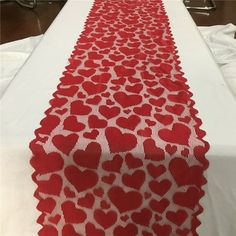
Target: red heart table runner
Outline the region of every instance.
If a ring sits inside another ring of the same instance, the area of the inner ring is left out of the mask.
[[[37,222],[42,225],[39,236],[151,236],[184,236],[197,235],[196,228],[201,224],[197,217],[202,211],[199,201],[204,194],[202,187],[206,182],[203,173],[209,164],[204,156],[210,146],[203,139],[205,132],[200,130],[201,120],[196,116],[197,110],[193,108],[194,102],[181,69],[166,13],[161,0],[95,0],[86,22],[85,27],[76,45],[57,90],[50,101],[51,107],[45,112],[46,116],[40,123],[40,128],[35,131],[36,137],[30,145],[33,155],[30,163],[34,168],[33,179],[37,184],[35,195],[39,200],[37,207],[41,214]]]

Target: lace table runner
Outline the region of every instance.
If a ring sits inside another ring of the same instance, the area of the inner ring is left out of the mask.
[[[198,111],[193,108],[194,102],[191,98],[191,93],[183,75],[166,13],[161,0],[95,0],[86,22],[85,27],[77,43],[64,73],[50,103],[51,107],[45,112],[46,116],[40,123],[40,128],[35,131],[36,137],[30,145],[33,155],[31,163],[35,170],[32,178],[38,185],[35,195],[39,200],[37,208],[41,213],[37,223],[42,225],[39,236],[141,236],[173,236],[178,235],[182,236],[197,235],[196,230],[200,223],[197,217],[203,210],[198,201],[204,194],[201,186],[207,182],[202,173],[208,165],[205,155],[209,145],[203,139],[205,132],[200,129],[201,121],[196,115]]]

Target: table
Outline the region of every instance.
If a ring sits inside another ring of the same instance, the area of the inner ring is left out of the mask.
[[[0,234],[6,236],[14,235],[16,230],[19,235],[36,235],[40,227],[35,222],[40,213],[36,210],[37,200],[32,197],[36,187],[30,178],[33,171],[29,163],[31,154],[27,144],[34,138],[34,131],[43,117],[43,113],[49,106],[48,102],[56,89],[60,76],[63,71],[78,36],[82,30],[84,22],[92,4],[92,0],[69,0],[65,6],[44,36],[41,42],[25,65],[10,85],[1,102],[1,157],[0,162],[1,184],[0,199],[1,214],[0,218],[1,224]],[[211,148],[207,155],[210,162],[210,167],[206,173],[208,181],[206,188],[206,195],[202,202],[206,209],[200,218],[203,224],[198,229],[200,236],[234,235],[236,231],[234,220],[236,216],[236,186],[235,182],[236,148],[236,103],[214,61],[209,50],[203,41],[196,27],[181,0],[164,0],[164,4],[168,14],[172,30],[179,53],[183,70],[193,93],[193,98],[196,102],[196,107],[199,111],[199,116],[203,122],[202,128],[207,132],[206,140],[211,144]]]

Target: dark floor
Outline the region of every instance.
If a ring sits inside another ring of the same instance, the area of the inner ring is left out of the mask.
[[[44,33],[57,15],[64,5],[65,0],[55,0],[51,1],[43,0],[45,1],[40,1],[35,9],[29,9],[19,6],[16,2],[10,1],[5,1],[0,3],[0,10],[1,26],[0,43],[4,43],[27,37]],[[232,1],[224,0],[215,0],[217,8],[216,10],[208,12],[204,11],[190,11],[191,15],[198,26],[199,25],[208,25],[223,24],[232,23],[236,25],[236,0],[230,0]],[[200,1],[207,1],[205,0],[197,0]]]

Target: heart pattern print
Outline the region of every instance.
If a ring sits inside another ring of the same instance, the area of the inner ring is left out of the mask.
[[[186,80],[183,75],[166,13],[161,0],[95,0],[86,22],[84,30],[77,42],[69,62],[50,103],[51,107],[45,112],[46,116],[41,122],[40,127],[35,132],[36,138],[29,144],[33,154],[31,164],[34,168],[33,179],[37,185],[35,196],[39,201],[37,208],[41,213],[38,222],[42,227],[38,234],[42,236],[160,236],[197,236],[196,228],[201,224],[197,218],[202,211],[199,201],[204,194],[202,187],[206,182],[203,173],[209,164],[204,156],[210,146],[203,139],[205,132],[200,129],[201,121],[198,117]]]

